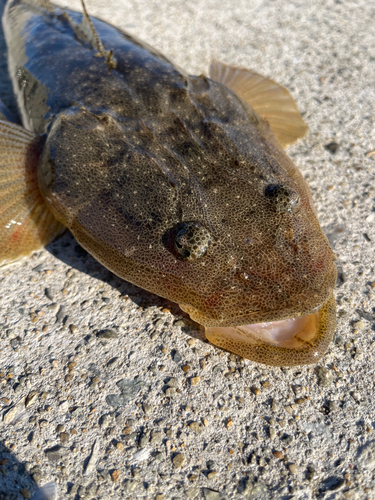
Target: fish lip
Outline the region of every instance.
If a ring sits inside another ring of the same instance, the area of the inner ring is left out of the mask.
[[[232,327],[241,326],[263,322],[269,322],[310,315],[319,310],[325,305],[332,296],[337,278],[337,269],[334,261],[333,261],[319,290],[311,289],[292,297],[290,301],[295,303],[299,298],[303,298],[301,306],[298,310],[293,307],[267,311],[256,311],[240,316],[229,318],[219,318],[217,316],[207,316],[197,309],[180,303],[180,307],[189,314],[192,319],[205,327]],[[321,300],[313,305],[307,308],[303,305],[313,293],[317,293],[321,296]]]
[[[295,366],[315,364],[322,358],[333,338],[336,324],[336,305],[333,290],[328,299],[321,309],[313,314],[317,316],[317,320],[314,338],[302,340],[302,345],[296,346],[281,346],[269,341],[260,339],[254,342],[247,342],[246,339],[233,339],[228,343],[228,339],[232,337],[222,332],[215,331],[215,328],[206,328],[206,335],[209,341],[218,346],[235,353],[246,359],[269,366]],[[236,328],[228,328],[230,331]]]

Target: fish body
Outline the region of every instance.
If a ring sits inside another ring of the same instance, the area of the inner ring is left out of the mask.
[[[288,365],[315,362],[324,352],[332,337],[335,321],[333,291],[336,275],[333,253],[315,215],[309,188],[281,146],[304,134],[306,127],[287,91],[273,82],[253,72],[213,62],[209,77],[188,75],[155,50],[105,22],[75,12],[58,9],[46,1],[8,0],[3,25],[9,52],[9,69],[26,133],[23,146],[33,157],[32,191],[42,214],[35,223],[34,233],[45,243],[67,226],[82,246],[115,274],[141,287],[176,302],[206,329],[208,338],[216,344],[246,357],[269,364]],[[0,252],[4,262],[10,259],[10,246],[4,245]],[[12,135],[16,126],[4,122],[3,133]],[[283,109],[273,117],[272,98]],[[283,333],[270,333],[269,323],[275,329],[280,322]],[[40,237],[42,216],[47,236]],[[299,323],[299,330],[291,334],[285,333]],[[262,97],[262,89],[268,89],[269,99]],[[26,159],[22,168],[29,173]]]

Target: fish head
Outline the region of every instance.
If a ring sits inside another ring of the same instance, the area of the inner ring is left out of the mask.
[[[82,246],[114,273],[145,289],[178,303],[196,321],[205,327],[208,338],[218,345],[252,359],[270,364],[301,364],[315,361],[324,351],[332,336],[334,327],[332,293],[336,277],[334,255],[316,217],[309,190],[302,176],[278,144],[264,121],[229,91],[217,85],[216,92],[225,93],[226,105],[235,109],[224,109],[221,115],[235,118],[219,120],[207,112],[203,118],[195,113],[184,116],[181,107],[171,106],[161,124],[145,119],[123,120],[108,112],[73,109],[56,118],[48,135],[39,171],[39,184],[44,198],[57,219],[67,225]],[[248,325],[273,323],[302,317],[311,318],[301,328],[310,332],[295,344],[291,341],[297,334],[293,333],[285,340],[238,329]],[[201,105],[202,94],[191,96],[184,89],[183,96],[196,111]]]

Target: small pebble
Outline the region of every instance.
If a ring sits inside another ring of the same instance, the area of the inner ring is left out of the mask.
[[[365,323],[362,321],[356,321],[358,322],[354,322],[352,326],[353,326],[354,329],[361,329],[365,327]]]
[[[316,371],[318,378],[318,385],[321,386],[326,387],[332,384],[333,380],[333,376],[331,370],[328,369],[324,367],[317,367]]]
[[[200,377],[198,376],[196,377],[194,377],[190,379],[190,384],[193,386],[197,385],[200,381]]]
[[[30,392],[26,399],[25,406],[27,408],[36,402],[36,401],[38,397],[38,393],[37,391],[34,391]]]
[[[97,338],[104,340],[110,340],[117,339],[118,337],[117,333],[113,330],[108,329],[104,330],[103,330],[97,333]]]
[[[175,468],[180,468],[183,464],[185,460],[185,457],[181,454],[177,454],[172,460],[172,462]]]
[[[150,444],[157,444],[161,443],[162,439],[162,433],[157,431],[152,431],[151,435]]]
[[[63,448],[59,446],[58,446],[53,447],[53,448],[45,450],[45,453],[47,457],[50,462],[58,462],[61,458],[64,450]]]
[[[120,477],[120,471],[118,470],[114,470],[111,474],[111,478],[113,482],[118,482],[118,481]]]
[[[145,414],[150,414],[153,410],[153,406],[148,404],[143,404],[142,407]]]
[[[290,464],[289,467],[290,472],[293,474],[297,474],[299,470],[299,466],[295,464]]]
[[[202,370],[206,370],[204,369],[206,368],[208,364],[206,359],[204,358],[199,361],[201,362],[199,362],[202,369]]]
[[[190,429],[199,434],[201,434],[203,431],[203,426],[197,422],[193,422],[189,424]]]
[[[193,487],[191,487],[186,491],[186,495],[190,500],[190,498],[193,499],[197,498],[199,491],[197,488]]]
[[[113,358],[112,359],[108,361],[107,366],[109,368],[111,368],[115,366],[115,364],[116,366],[119,360],[119,357],[115,357]]]
[[[4,414],[3,418],[3,422],[6,423],[14,423],[18,421],[18,420],[23,417],[21,416],[26,414],[25,411],[25,404],[26,398],[24,397],[15,405]]]
[[[87,476],[91,475],[94,471],[96,469],[96,465],[99,457],[100,443],[99,439],[96,439],[92,447],[92,450],[88,461],[86,467],[84,471],[84,475]]]
[[[67,433],[63,432],[61,433],[60,434],[60,439],[62,443],[66,443],[67,442],[69,438],[69,434]]]
[[[337,402],[333,401],[329,401],[328,405],[329,411],[337,411],[339,408],[339,404],[338,406]]]
[[[143,448],[148,444],[150,439],[148,434],[143,434],[140,439],[139,441],[139,445],[142,449]]]
[[[179,385],[178,379],[176,378],[170,378],[168,382],[167,383],[168,386],[171,387],[177,388]]]
[[[134,477],[138,477],[140,475],[141,469],[139,468],[134,468],[132,471],[132,476]]]

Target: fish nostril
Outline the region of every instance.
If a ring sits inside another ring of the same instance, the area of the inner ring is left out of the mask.
[[[266,186],[264,194],[273,204],[279,212],[295,212],[299,210],[300,202],[300,198],[298,194],[293,190],[287,186],[280,184],[270,184]]]
[[[196,222],[182,222],[177,224],[172,228],[168,230],[166,236],[167,243],[166,247],[170,251],[177,257],[182,260],[189,261],[197,259],[201,257],[206,253],[208,248],[212,245],[213,241],[211,233],[202,225]]]

